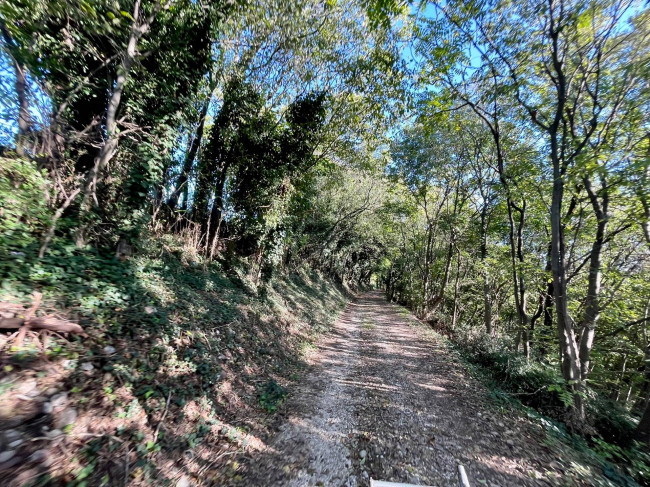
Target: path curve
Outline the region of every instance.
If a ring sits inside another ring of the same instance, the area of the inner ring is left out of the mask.
[[[485,389],[468,375],[459,361],[444,343],[431,334],[401,307],[386,302],[380,292],[373,292],[362,296],[348,306],[336,323],[332,332],[322,337],[310,359],[313,366],[287,404],[288,417],[264,452],[250,459],[243,483],[250,486],[305,486],[359,487],[369,485],[369,478],[440,487],[457,485],[456,471],[459,462],[465,466],[472,484],[493,487],[547,486],[555,484],[553,474],[544,468],[556,458],[541,442],[540,433],[523,418],[503,415],[487,398]]]

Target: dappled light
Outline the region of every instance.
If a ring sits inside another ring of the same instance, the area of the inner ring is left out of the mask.
[[[650,476],[650,2],[644,0],[68,0],[3,0],[0,4],[0,486],[88,486],[369,487],[373,480],[437,486],[649,486]]]

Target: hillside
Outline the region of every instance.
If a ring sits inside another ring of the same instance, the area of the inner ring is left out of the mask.
[[[370,484],[370,475],[413,483],[454,484],[453,468],[463,461],[473,483],[507,485],[650,485],[650,2],[637,0],[5,0],[0,3],[0,427],[0,482],[72,485],[238,484]],[[422,334],[395,317],[400,309],[434,334]],[[362,299],[337,320],[337,314],[354,296]],[[377,425],[384,425],[387,444],[382,445]]]
[[[305,369],[304,356],[318,335],[328,330],[352,294],[316,272],[302,270],[280,275],[257,289],[232,270],[229,276],[216,265],[182,264],[170,242],[150,244],[145,255],[124,262],[97,254],[40,261],[40,278],[11,282],[11,289],[21,290],[24,303],[29,304],[30,287],[39,288],[44,296],[35,316],[53,312],[82,325],[85,336],[38,335],[31,331],[21,340],[15,334],[2,336],[3,371],[0,381],[0,427],[4,454],[0,469],[14,480],[2,485],[106,485],[174,484],[184,475],[208,485],[237,477],[239,469],[232,461],[234,453],[255,452],[263,446],[262,439],[276,420],[273,414]],[[8,281],[4,281],[3,310],[17,293],[7,292]],[[55,275],[61,264],[76,265],[80,273],[66,266],[64,276]]]

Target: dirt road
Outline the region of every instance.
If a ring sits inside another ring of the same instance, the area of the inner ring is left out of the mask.
[[[470,377],[445,344],[430,334],[401,308],[386,302],[380,293],[369,293],[349,305],[336,324],[334,331],[323,337],[310,358],[313,366],[287,404],[288,418],[262,454],[251,458],[242,484],[254,486],[366,486],[370,478],[438,487],[457,485],[457,466],[460,462],[467,470],[472,486],[528,486],[557,485],[558,474],[547,466],[556,459],[541,442],[540,434],[527,421],[512,414],[503,413],[486,398],[485,390]]]

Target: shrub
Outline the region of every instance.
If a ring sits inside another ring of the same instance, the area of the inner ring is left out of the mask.
[[[38,170],[35,162],[22,159],[0,157],[0,255],[12,255],[36,240],[35,236],[47,227],[51,217],[51,213],[46,204],[46,197],[48,193],[48,182],[44,173]]]
[[[275,380],[271,379],[266,384],[260,391],[259,400],[261,407],[270,413],[276,411],[279,406],[283,403],[287,395],[287,390],[276,382]]]

